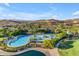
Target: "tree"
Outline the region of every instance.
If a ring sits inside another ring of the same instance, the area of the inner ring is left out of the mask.
[[[51,40],[44,40],[43,43],[44,43],[44,47],[47,48],[53,48],[54,46],[52,44]]]

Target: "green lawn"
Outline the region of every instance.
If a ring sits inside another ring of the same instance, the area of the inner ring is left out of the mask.
[[[7,38],[0,38],[0,41],[2,41],[6,39]]]
[[[60,55],[65,56],[79,56],[79,40],[76,40],[71,44],[73,47],[66,49],[59,49],[59,51]]]

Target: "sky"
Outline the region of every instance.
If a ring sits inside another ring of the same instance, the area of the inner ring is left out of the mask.
[[[69,3],[71,4],[65,3],[0,3],[0,19],[9,19],[24,20],[33,20],[48,19],[52,19],[63,20],[75,18],[79,18],[79,4],[75,3]]]

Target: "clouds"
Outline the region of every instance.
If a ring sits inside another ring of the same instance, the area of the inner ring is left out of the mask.
[[[9,8],[1,7],[0,5],[0,19],[17,19],[22,20],[20,19],[25,20],[33,20],[46,19],[53,18],[57,18],[57,15],[53,14],[51,11],[42,13],[41,14],[35,13],[28,13],[22,12],[14,11]],[[4,4],[9,7],[11,5],[8,4]]]
[[[72,14],[75,16],[79,16],[79,11],[76,11]]]
[[[51,4],[53,3],[47,4],[49,3],[45,4],[41,4],[43,3],[39,4],[39,3],[35,4],[29,3],[31,4],[23,3],[24,4],[20,3],[19,4],[17,3],[13,4],[15,3],[1,3],[0,6],[0,19],[20,19],[24,20],[22,19],[27,20],[33,20],[46,19],[55,18],[53,19],[63,20],[73,18],[79,18],[79,7],[78,9],[79,4]]]
[[[10,4],[8,3],[4,3],[5,6],[10,7]]]
[[[74,17],[72,18],[79,18],[79,11],[74,11],[76,12],[73,12],[72,16]]]

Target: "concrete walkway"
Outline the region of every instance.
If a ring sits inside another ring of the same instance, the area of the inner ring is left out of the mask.
[[[8,56],[20,54],[31,50],[35,50],[39,51],[43,53],[47,56],[59,56],[58,49],[57,48],[51,49],[38,48],[30,48],[17,52],[6,52],[2,50],[0,50],[0,55],[3,56]]]

